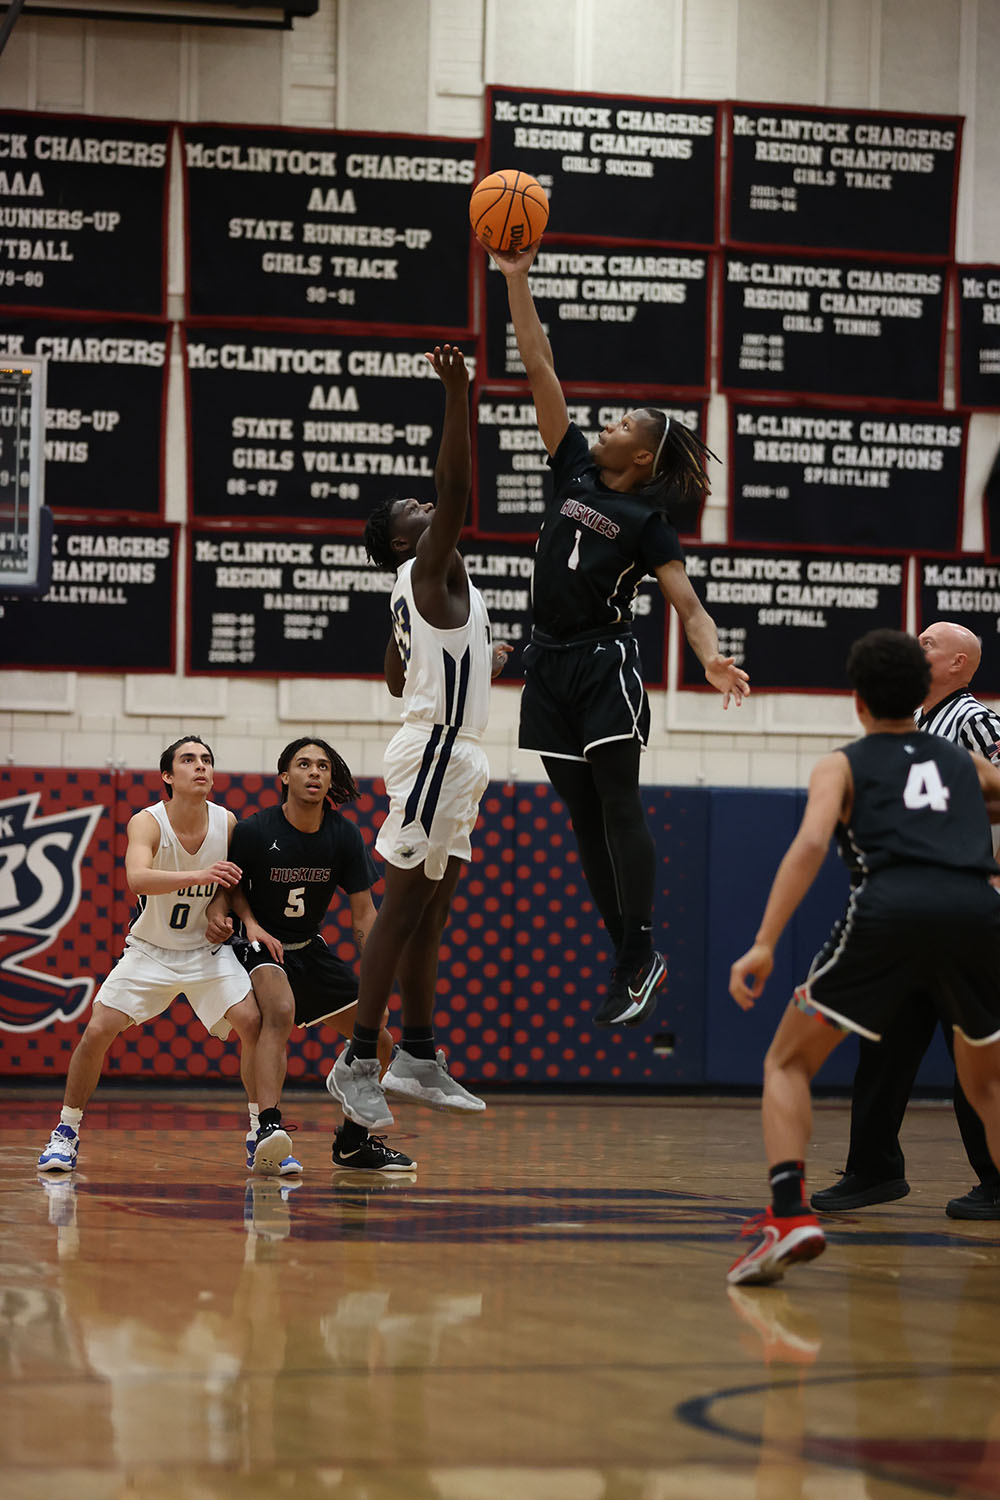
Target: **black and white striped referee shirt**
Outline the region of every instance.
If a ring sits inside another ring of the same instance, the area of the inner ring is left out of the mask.
[[[939,735],[982,755],[1000,768],[1000,716],[973,696],[968,690],[963,688],[955,691],[926,713],[918,711],[915,715],[916,727],[922,731]]]

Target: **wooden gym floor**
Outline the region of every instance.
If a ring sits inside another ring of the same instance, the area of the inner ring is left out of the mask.
[[[33,1163],[58,1115],[56,1097],[8,1093],[0,1107],[0,1339],[3,1353],[0,1494],[7,1500],[281,1500],[740,1500],[847,1500],[1000,1495],[1000,1223],[956,1224],[943,1215],[945,1199],[972,1185],[949,1107],[912,1106],[904,1134],[912,1196],[894,1204],[828,1220],[829,1252],[773,1288],[728,1292],[724,1280],[742,1219],[765,1203],[756,1104],[751,1100],[490,1097],[486,1115],[468,1120],[401,1107],[396,1142],[420,1160],[416,1176],[395,1181],[330,1169],[333,1108],[325,1094],[300,1094],[285,1101],[306,1171],[299,1187],[245,1177],[243,1112],[234,1095],[103,1091],[88,1110],[77,1174],[40,1182]],[[843,1162],[847,1108],[819,1105],[810,1185],[826,1185]]]

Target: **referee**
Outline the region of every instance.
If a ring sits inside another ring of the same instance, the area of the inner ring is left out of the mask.
[[[917,1071],[933,1037],[938,1018],[927,994],[917,994],[879,1045],[862,1039],[852,1093],[850,1145],[846,1168],[838,1183],[811,1196],[812,1208],[822,1211],[848,1210],[902,1198],[910,1192],[898,1136]],[[915,718],[917,729],[941,736],[980,755],[1000,768],[1000,717],[968,691],[981,658],[981,642],[972,632],[957,623],[939,622],[928,627],[919,637],[931,670],[930,688]],[[970,1191],[946,1203],[947,1216],[960,1219],[1000,1219],[1000,1175],[989,1154],[983,1127],[956,1078],[952,1100],[967,1158],[980,1181]],[[950,1029],[944,1028],[950,1052],[954,1044]]]

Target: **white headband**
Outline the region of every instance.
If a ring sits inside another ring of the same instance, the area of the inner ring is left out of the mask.
[[[659,461],[670,430],[671,420],[668,415],[663,434],[661,438],[655,454],[651,477],[655,479],[658,469]]]

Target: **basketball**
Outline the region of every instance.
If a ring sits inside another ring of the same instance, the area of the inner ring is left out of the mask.
[[[474,187],[470,201],[470,222],[477,237],[486,248],[504,251],[521,249],[535,242],[543,233],[549,217],[548,197],[540,183],[528,173],[514,169],[502,169],[491,173]]]

